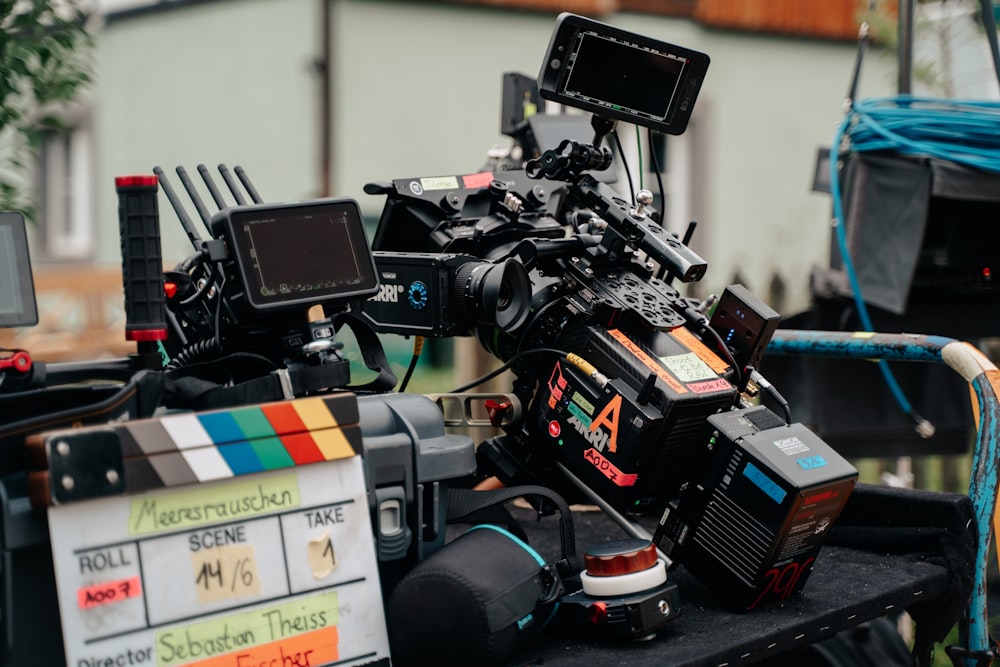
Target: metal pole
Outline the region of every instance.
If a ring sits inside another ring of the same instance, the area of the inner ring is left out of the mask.
[[[898,62],[898,94],[908,94],[912,92],[912,69],[914,22],[914,10],[915,0],[900,0],[899,5],[898,36],[897,58]]]
[[[1000,46],[998,42],[997,26],[994,13],[993,5],[991,0],[981,0],[980,4],[982,15],[983,25],[990,48],[993,60],[994,70],[999,84],[1000,82]]]

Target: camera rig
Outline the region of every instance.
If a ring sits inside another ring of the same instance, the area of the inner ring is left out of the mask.
[[[739,384],[737,367],[690,332],[707,332],[707,318],[668,282],[673,275],[688,283],[703,276],[707,263],[656,222],[648,206],[633,207],[587,172],[594,159],[576,160],[579,154],[604,154],[588,146],[567,145],[561,154],[546,154],[524,172],[489,174],[490,186],[439,191],[411,187],[420,181],[404,179],[368,189],[390,196],[374,240],[375,260],[383,285],[407,298],[385,299],[381,293],[363,304],[362,314],[378,331],[407,334],[448,335],[475,333],[485,348],[504,361],[510,361],[518,379],[514,392],[528,408],[523,425],[479,449],[506,482],[554,482],[541,471],[553,467],[542,453],[547,439],[557,448],[580,449],[567,463],[587,484],[620,509],[640,509],[668,499],[690,469],[689,451],[706,416],[733,405]],[[463,304],[479,302],[486,282],[496,305],[474,313]],[[417,254],[399,248],[414,245],[414,228],[427,229],[426,222],[434,222]],[[660,358],[676,358],[699,368],[678,376]],[[552,359],[552,349],[573,353],[586,361],[583,368],[562,358]],[[543,350],[544,360],[535,359],[532,350]]]
[[[135,364],[160,371],[155,345],[166,350],[164,407],[199,410],[301,397],[339,390],[384,394],[396,384],[374,332],[443,337],[473,335],[515,375],[511,397],[520,405],[497,423],[504,432],[478,445],[473,472],[471,442],[446,438],[436,408],[422,397],[392,396],[359,402],[369,500],[383,574],[390,576],[442,546],[448,485],[496,475],[506,485],[543,484],[572,500],[593,500],[612,514],[661,512],[661,524],[653,540],[667,562],[697,558],[696,574],[708,583],[725,581],[727,599],[744,609],[787,597],[803,587],[827,526],[836,519],[858,474],[803,426],[747,401],[750,384],[767,388],[756,370],[779,316],[741,286],[729,286],[710,316],[708,303],[682,295],[672,282],[693,283],[704,277],[708,264],[665,226],[649,191],[625,198],[593,175],[611,165],[611,151],[600,145],[619,119],[677,135],[685,129],[707,67],[708,56],[572,15],[561,15],[538,78],[541,97],[594,112],[592,144],[567,140],[527,161],[523,169],[368,184],[365,193],[387,197],[370,252],[365,241],[358,204],[349,198],[266,205],[241,169],[218,168],[235,204],[229,205],[203,165],[197,169],[219,212],[211,214],[184,169],[176,172],[211,237],[203,240],[163,171],[119,183],[123,268],[130,337],[141,345]],[[588,615],[603,596],[619,611],[637,603],[652,615],[623,633],[606,627],[608,636],[644,637],[665,619],[649,611],[673,589],[659,579],[653,589],[571,593],[574,608]],[[163,188],[194,248],[193,254],[161,277],[155,185]],[[353,387],[337,333],[344,324],[352,329],[377,380]],[[380,520],[405,514],[387,534]]]
[[[619,118],[679,134],[686,125],[708,64],[708,56],[571,15],[560,16],[537,82],[542,97],[595,112],[593,144],[567,140],[529,160],[522,170],[368,184],[365,192],[388,197],[372,245],[383,291],[363,304],[362,315],[380,332],[432,335],[475,334],[486,349],[510,365],[516,377],[514,393],[526,408],[523,420],[478,448],[481,466],[506,482],[552,484],[571,497],[578,495],[558,469],[563,465],[618,511],[636,511],[664,505],[698,466],[705,418],[733,406],[744,383],[742,367],[711,327],[698,302],[682,296],[671,281],[693,282],[702,279],[708,264],[662,224],[649,191],[630,202],[592,175],[611,166],[612,152],[600,144]],[[607,72],[598,54],[615,53],[615,73]],[[761,308],[761,321],[776,320],[756,299],[743,309]]]
[[[662,524],[653,539],[667,559],[699,558],[698,574],[707,582],[727,580],[726,599],[745,608],[784,598],[802,588],[826,527],[838,516],[858,473],[802,424],[792,424],[785,401],[756,370],[780,316],[740,285],[729,286],[709,315],[710,303],[683,296],[672,284],[699,281],[708,264],[665,226],[647,190],[627,200],[593,175],[611,165],[611,150],[600,145],[619,119],[677,135],[685,129],[708,64],[707,56],[572,15],[561,15],[537,80],[541,97],[593,112],[594,142],[566,141],[529,159],[522,170],[404,179],[366,185],[366,193],[387,196],[372,246],[383,290],[362,304],[362,315],[378,332],[436,336],[473,335],[514,374],[513,394],[523,407],[520,417],[477,448],[478,475],[497,477],[504,484],[544,484],[570,499],[596,502],[630,532],[629,513],[662,512]],[[783,417],[750,400],[757,389],[767,390],[786,411]],[[615,72],[608,72],[595,53],[615,53]],[[739,525],[755,525],[750,548]]]

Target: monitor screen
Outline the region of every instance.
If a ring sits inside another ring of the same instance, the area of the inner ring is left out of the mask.
[[[0,213],[0,328],[26,326],[37,324],[37,309],[25,228],[25,222],[22,213],[5,211]]]
[[[589,31],[579,33],[574,51],[571,55],[565,90],[565,95],[620,110],[661,122],[666,118],[688,60],[678,56],[618,40]]]
[[[565,12],[557,20],[538,79],[539,92],[542,98],[587,111],[603,118],[628,122],[670,134],[682,134],[686,128],[709,64],[709,58],[706,54]]]
[[[228,225],[236,257],[247,291],[247,299],[253,307],[264,309],[309,303],[316,303],[372,293],[377,287],[377,278],[357,203],[352,200],[321,200],[302,204],[238,208],[230,210]]]

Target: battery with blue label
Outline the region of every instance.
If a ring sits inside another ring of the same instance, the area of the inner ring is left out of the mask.
[[[762,405],[718,414],[707,419],[712,427],[707,445],[713,458],[702,481],[689,483],[678,500],[666,508],[653,539],[661,550],[717,592],[725,605],[739,609],[750,609],[787,598],[803,589],[828,531],[841,512],[858,478],[856,469],[801,423],[788,424]]]

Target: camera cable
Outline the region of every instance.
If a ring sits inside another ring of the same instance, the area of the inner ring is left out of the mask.
[[[749,380],[767,393],[782,409],[786,423],[791,425],[792,421],[792,417],[789,403],[775,387],[763,376],[755,369],[749,366]]]
[[[507,361],[496,369],[481,376],[459,387],[452,390],[448,393],[461,393],[493,379],[507,370],[516,363],[525,357],[537,354],[543,354],[554,355],[561,358],[566,358],[566,352],[552,348],[534,348],[527,350],[521,351],[515,354]]]
[[[612,132],[613,140],[627,178],[629,186],[630,200],[632,205],[635,206],[635,192],[632,175],[625,157],[623,147],[617,129]]]
[[[398,390],[400,393],[405,392],[406,389],[421,355],[425,340],[423,336],[414,336],[413,352],[408,366]]]
[[[1000,106],[995,101],[943,100],[901,95],[894,98],[878,98],[861,101],[851,101],[850,109],[837,129],[833,143],[835,150],[859,152],[891,150],[900,154],[935,158],[981,170],[1000,172]],[[835,236],[861,325],[867,331],[874,331],[872,320],[863,297],[859,280],[849,252],[837,159],[831,159],[830,164]],[[924,438],[932,436],[935,428],[913,408],[885,360],[878,360],[878,365],[883,378],[899,406],[915,422],[917,432]]]
[[[657,156],[657,151],[654,146],[654,135],[651,128],[647,128],[647,141],[649,148],[650,157],[657,183],[660,197],[661,219],[665,221],[665,215],[662,209],[666,207],[665,190],[659,160]],[[689,240],[684,240],[685,246]]]

